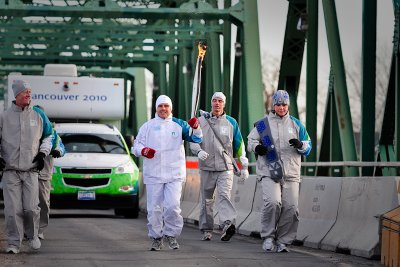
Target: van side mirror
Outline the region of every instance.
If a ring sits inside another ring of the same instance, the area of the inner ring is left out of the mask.
[[[131,149],[132,146],[133,148],[134,142],[134,136],[132,135],[124,135],[124,139],[129,149]]]

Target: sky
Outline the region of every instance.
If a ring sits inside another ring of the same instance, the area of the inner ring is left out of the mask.
[[[261,50],[264,50],[273,55],[281,56],[287,16],[288,1],[282,0],[258,0],[259,22],[260,42]],[[361,53],[362,0],[335,0],[343,53],[345,58],[357,58]],[[390,46],[392,41],[394,21],[392,0],[379,0],[378,3],[377,19],[378,23],[377,27],[377,48],[383,45]],[[321,59],[319,63],[324,71],[329,71],[329,60],[322,3],[320,0],[319,5],[319,58]]]
[[[361,40],[362,32],[362,0],[335,0],[337,17],[338,21],[344,62],[346,70],[353,68],[360,65],[362,46]],[[283,40],[285,31],[288,5],[288,1],[284,0],[258,0],[259,25],[260,39],[260,49],[262,54],[266,54],[276,58],[280,61],[283,45]],[[377,11],[377,54],[385,54],[384,63],[386,69],[390,67],[394,23],[393,6],[392,0],[378,0]],[[326,94],[328,90],[328,83],[330,64],[326,33],[325,28],[322,0],[319,0],[319,33],[318,56],[318,88],[319,98],[326,99]],[[305,107],[305,79],[302,78],[298,100],[299,110]],[[360,115],[361,103],[356,103],[350,107],[354,118]],[[354,88],[348,83],[349,97]],[[301,113],[300,117],[304,121],[306,115]],[[266,65],[271,63],[267,56]],[[305,73],[304,69],[304,63],[302,74],[303,78]],[[354,126],[356,131],[357,125]]]

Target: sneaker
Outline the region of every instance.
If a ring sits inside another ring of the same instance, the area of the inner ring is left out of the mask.
[[[201,240],[204,241],[210,241],[212,238],[212,232],[208,231],[204,231],[203,235]]]
[[[40,249],[41,245],[41,243],[38,237],[34,237],[34,238],[29,240],[29,245],[31,249],[36,250]]]
[[[262,248],[265,252],[275,252],[275,247],[274,240],[271,238],[266,238],[263,243]]]
[[[13,245],[8,245],[8,247],[6,249],[6,253],[11,254],[18,254],[20,250],[19,249],[17,246]]]
[[[153,251],[157,251],[161,250],[161,249],[163,245],[162,238],[152,238],[152,244],[150,250]]]
[[[44,240],[45,238],[44,239],[44,234],[43,233],[39,233],[38,236],[38,237],[40,240]]]
[[[231,238],[236,232],[236,230],[235,225],[234,225],[229,222],[230,223],[226,223],[222,231],[221,240],[222,241],[229,241]]]
[[[172,249],[179,249],[179,245],[175,237],[171,236],[165,236],[166,241],[167,240],[169,248]]]
[[[277,246],[277,251],[278,253],[285,252],[289,252],[289,250],[286,245],[282,243],[278,243]]]

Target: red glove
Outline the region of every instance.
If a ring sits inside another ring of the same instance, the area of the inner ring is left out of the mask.
[[[154,149],[147,147],[146,147],[142,149],[141,154],[143,156],[150,159],[153,158],[156,151]]]
[[[195,117],[191,118],[188,122],[188,123],[193,129],[197,129],[199,126],[199,120]]]

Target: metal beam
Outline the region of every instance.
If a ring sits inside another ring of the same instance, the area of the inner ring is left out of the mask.
[[[161,25],[145,24],[117,23],[111,23],[104,21],[101,23],[91,23],[78,21],[76,22],[66,22],[62,23],[58,22],[47,23],[21,20],[18,16],[19,21],[12,21],[18,18],[13,18],[5,22],[0,22],[0,28],[6,28],[12,30],[17,30],[21,29],[33,33],[45,33],[51,31],[59,32],[68,31],[77,34],[89,31],[95,31],[101,34],[104,32],[113,32],[111,33],[125,32],[133,34],[136,32],[140,32],[144,33],[149,32],[159,32],[161,36],[164,32],[166,34],[185,33],[196,34],[193,32],[215,32],[222,33],[224,24],[207,25],[207,27],[202,24],[181,25],[173,20],[172,21],[166,20],[165,23],[172,22],[172,25],[167,24]],[[99,27],[102,27],[102,32],[98,32]]]
[[[306,129],[312,141],[313,148],[306,160],[312,162],[317,160],[318,145],[317,138],[317,133],[318,97],[318,0],[307,0],[307,46],[306,86]],[[308,167],[305,175],[312,176],[315,174],[315,169],[311,167]]]
[[[344,161],[353,161],[357,160],[357,156],[354,137],[348,94],[347,93],[347,88],[344,64],[343,59],[336,13],[336,9],[334,0],[327,0],[322,1],[325,18],[325,22],[327,35],[330,58],[332,66],[333,74],[335,78],[334,94],[338,120],[341,145]],[[358,176],[358,169],[354,168],[349,168],[349,176]]]
[[[34,16],[43,17],[61,17],[66,18],[70,17],[89,18],[103,18],[107,19],[116,18],[153,19],[179,19],[188,20],[193,19],[216,20],[221,20],[237,21],[237,16],[232,16],[231,11],[231,8],[225,9],[210,8],[208,7],[204,9],[198,8],[132,8],[128,7],[112,8],[95,6],[91,7],[73,6],[19,6],[7,5],[4,1],[0,1],[0,16],[15,17],[30,17]]]
[[[243,0],[245,20],[243,24],[244,41],[243,45],[244,67],[244,76],[243,74],[245,85],[240,96],[241,101],[240,104],[240,116],[241,120],[239,122],[243,136],[246,138],[253,126],[254,121],[264,116],[265,113],[264,108],[264,90],[262,85],[260,45],[258,21],[257,0]]]
[[[377,0],[363,0],[362,35],[362,81],[361,130],[361,144],[360,157],[361,161],[375,161],[375,119],[370,118],[375,118],[376,82],[376,40],[377,31],[376,27],[377,19]],[[372,176],[374,169],[365,167],[362,170],[362,176]]]
[[[300,1],[289,1],[289,5],[284,40],[284,44],[279,74],[278,89],[288,90],[290,98],[290,114],[296,117],[299,117],[297,105],[297,98],[299,86],[304,52],[305,38],[305,31],[297,28],[298,23],[300,18],[306,14],[306,0]]]

